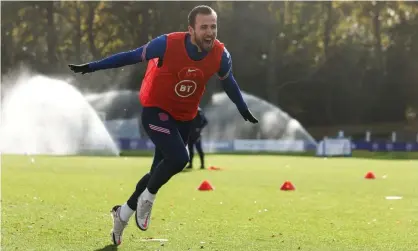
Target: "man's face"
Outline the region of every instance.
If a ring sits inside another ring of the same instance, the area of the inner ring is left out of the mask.
[[[196,16],[195,24],[194,28],[189,26],[189,31],[192,37],[196,44],[201,50],[209,51],[212,49],[215,40],[217,36],[217,17],[215,13],[213,13],[208,15],[200,14]]]

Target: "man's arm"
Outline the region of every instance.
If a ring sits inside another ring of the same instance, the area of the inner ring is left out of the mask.
[[[232,70],[232,59],[229,53],[225,47],[224,52],[222,56],[220,69],[218,73],[219,78],[221,81],[222,86],[227,95],[236,106],[239,111],[246,121],[247,120],[253,123],[257,123],[258,121],[251,113],[248,108],[243,98],[239,87],[233,75]]]
[[[163,58],[166,48],[166,35],[162,35],[152,40],[146,44],[136,49],[129,51],[118,53],[110,56],[101,60],[96,61],[81,65],[69,65],[71,69],[75,72],[80,72],[84,73],[107,69],[116,68],[128,65],[132,65],[141,62],[149,60],[153,58]]]

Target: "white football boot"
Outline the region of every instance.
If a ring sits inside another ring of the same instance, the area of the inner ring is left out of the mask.
[[[112,242],[116,245],[120,245],[122,242],[122,235],[125,228],[128,224],[129,223],[122,220],[121,221],[120,214],[121,206],[119,205],[117,205],[112,208],[111,213],[113,220],[113,227],[111,231],[111,236]]]
[[[151,214],[153,203],[153,202],[149,200],[144,198],[143,194],[140,195],[138,199],[137,205],[137,209],[135,213],[136,223],[138,227],[139,228],[143,231],[147,230],[150,223],[151,218]]]

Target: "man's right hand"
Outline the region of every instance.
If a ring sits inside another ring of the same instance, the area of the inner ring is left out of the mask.
[[[254,124],[258,123],[258,121],[253,115],[250,111],[251,110],[247,109],[244,111],[240,111],[241,114],[245,121],[248,121]]]
[[[79,65],[70,64],[68,65],[71,70],[76,73],[80,73],[84,75],[84,74],[93,72],[94,71],[90,68],[88,62],[87,64],[83,64]]]

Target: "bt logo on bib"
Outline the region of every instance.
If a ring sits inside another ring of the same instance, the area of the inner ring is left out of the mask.
[[[187,97],[191,96],[196,90],[197,88],[197,84],[195,81],[189,80],[182,80],[175,85],[175,91],[177,95],[184,98]]]
[[[178,73],[179,81],[175,86],[174,89],[175,89],[175,93],[180,97],[184,98],[188,97],[192,95],[197,91],[198,85],[197,83],[202,81],[204,76],[203,77],[203,73],[200,69],[193,67],[185,67]]]

